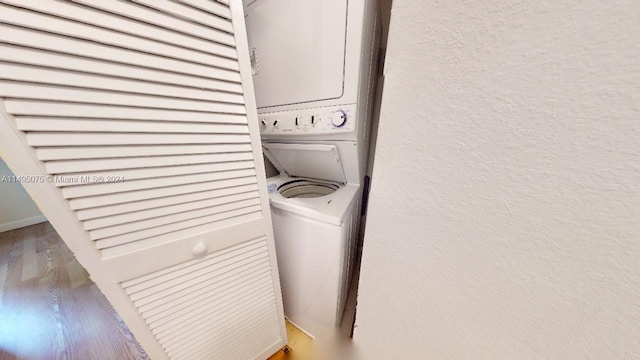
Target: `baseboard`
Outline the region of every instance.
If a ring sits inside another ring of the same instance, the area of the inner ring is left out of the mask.
[[[316,337],[306,331],[302,328],[294,323],[288,318],[285,316],[286,321],[288,322],[298,330],[303,333],[307,336],[312,339],[316,339],[314,338]]]
[[[0,224],[0,233],[36,224],[46,222],[47,218],[43,215],[22,219],[7,223]]]

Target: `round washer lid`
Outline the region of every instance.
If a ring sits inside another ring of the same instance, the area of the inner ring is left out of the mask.
[[[264,154],[280,172],[291,176],[325,180],[343,183],[345,182],[345,177],[340,156],[335,145],[319,144],[295,144],[273,143],[263,143]]]

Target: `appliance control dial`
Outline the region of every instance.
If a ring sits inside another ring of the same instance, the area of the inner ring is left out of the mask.
[[[331,123],[336,127],[341,127],[345,125],[347,121],[347,115],[345,111],[341,110],[336,110],[331,116]]]

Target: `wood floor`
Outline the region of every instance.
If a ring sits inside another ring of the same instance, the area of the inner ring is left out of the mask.
[[[0,234],[0,360],[16,359],[37,360],[69,359],[88,360],[124,360],[149,359],[123,322],[77,261],[48,222]]]
[[[0,360],[128,360],[149,359],[118,315],[48,222],[0,234]],[[282,349],[268,360],[312,360],[313,342],[309,336],[287,322],[288,345],[290,350],[286,355]]]
[[[286,327],[287,325],[288,347],[289,351],[287,354],[282,350],[272,356],[267,360],[306,360],[313,359],[313,339],[287,321]]]

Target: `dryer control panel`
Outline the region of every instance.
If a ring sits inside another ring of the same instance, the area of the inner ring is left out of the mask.
[[[264,113],[258,114],[258,118],[260,127],[260,133],[266,135],[314,135],[353,132],[356,128],[356,104],[344,105],[317,108],[285,111],[281,112]]]

